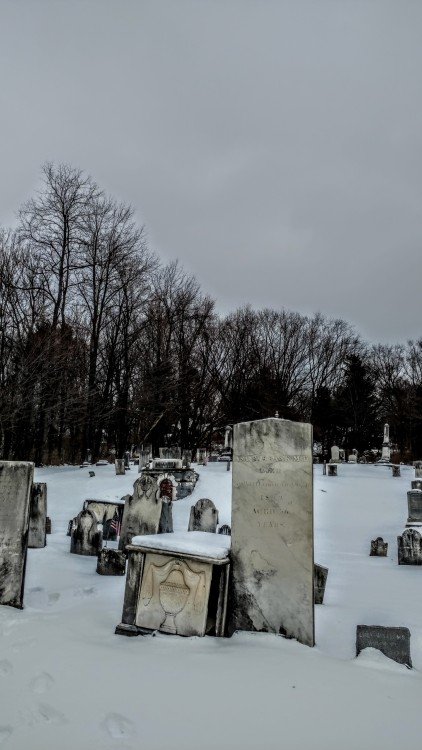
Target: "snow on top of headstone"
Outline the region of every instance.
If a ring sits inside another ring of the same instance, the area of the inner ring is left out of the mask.
[[[230,550],[231,536],[195,531],[188,532],[168,533],[153,535],[141,535],[133,537],[131,541],[131,545],[146,547],[156,549],[165,550],[171,552],[180,552],[188,554],[224,559]]]

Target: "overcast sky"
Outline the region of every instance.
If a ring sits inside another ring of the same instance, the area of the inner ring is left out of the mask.
[[[392,343],[422,336],[422,0],[395,0],[77,0],[0,0],[0,171],[0,225],[13,226],[19,206],[35,192],[44,161],[64,162],[88,172],[110,195],[133,205],[139,222],[146,224],[150,247],[165,260],[178,258],[225,314],[249,302],[255,309],[267,306],[343,318],[354,325],[367,341]]]

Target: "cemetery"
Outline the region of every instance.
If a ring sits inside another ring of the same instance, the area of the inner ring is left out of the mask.
[[[389,462],[369,465],[342,461],[337,451],[327,468],[338,469],[333,480],[322,465],[313,465],[310,425],[272,418],[234,426],[232,471],[227,472],[225,462],[207,461],[207,454],[189,469],[195,477],[188,495],[178,497],[175,457],[144,461],[140,471],[117,472],[112,462],[91,478],[88,467],[35,468],[31,464],[3,462],[0,475],[2,490],[0,678],[6,688],[6,718],[0,726],[0,744],[18,750],[25,746],[74,748],[75,736],[83,746],[136,748],[142,737],[151,750],[169,745],[176,732],[181,747],[192,748],[208,716],[206,696],[220,716],[225,735],[221,747],[256,748],[260,729],[252,722],[257,680],[260,686],[260,713],[268,728],[269,747],[277,747],[279,699],[287,704],[282,722],[289,737],[296,736],[298,748],[338,748],[336,727],[326,721],[315,736],[299,718],[304,709],[315,723],[328,701],[342,725],[354,730],[342,748],[376,747],[380,728],[387,722],[390,732],[383,734],[383,748],[394,748],[398,732],[416,733],[422,664],[422,600],[417,594],[422,563],[420,486],[415,467],[402,465],[395,475]],[[172,723],[158,722],[157,690],[162,683],[172,695]],[[138,716],[137,671],[147,674],[152,695],[142,693],[143,714]],[[365,719],[357,729],[349,710],[350,702]],[[46,535],[47,494],[53,534]],[[229,713],[226,706],[234,690],[238,696]],[[181,728],[192,715],[192,734]],[[78,675],[85,664],[83,685]]]

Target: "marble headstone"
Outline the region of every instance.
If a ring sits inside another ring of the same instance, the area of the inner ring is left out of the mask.
[[[42,548],[46,546],[46,536],[47,532],[46,528],[47,512],[47,487],[46,483],[33,483],[31,492],[30,513],[29,529],[28,534],[28,548]]]
[[[148,475],[141,473],[140,477],[135,481],[133,489],[133,495],[126,496],[123,514],[119,545],[119,549],[124,550],[127,545],[130,544],[133,537],[139,535],[158,534],[162,508],[163,499],[159,496],[159,490],[156,479]]]
[[[23,600],[28,531],[29,525],[29,514],[34,465],[27,462],[0,461],[0,604],[19,608],[23,608]]]
[[[232,575],[230,598],[229,633],[237,630],[260,631],[283,634],[310,646],[314,646],[314,571],[313,550],[312,425],[273,418],[234,425],[233,442],[232,506],[231,541]]]
[[[191,506],[188,531],[200,531],[212,533],[216,533],[216,529],[218,524],[218,512],[212,500],[205,498],[198,500],[194,506]]]

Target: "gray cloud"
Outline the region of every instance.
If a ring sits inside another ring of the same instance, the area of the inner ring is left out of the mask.
[[[422,105],[420,95],[422,4],[415,2],[362,1],[202,0],[137,1],[3,0],[0,36],[2,92],[0,222],[10,225],[20,204],[36,189],[43,161],[67,162],[85,169],[111,194],[132,204],[148,230],[151,246],[165,258],[178,258],[217,301],[218,310],[228,311],[242,304],[287,308],[310,314],[316,310],[350,321],[370,341],[397,341],[420,336],[421,204]]]

